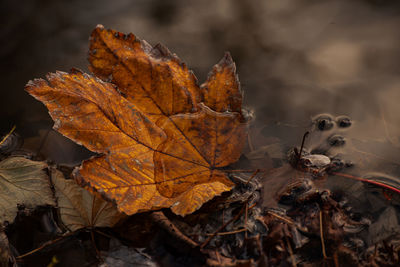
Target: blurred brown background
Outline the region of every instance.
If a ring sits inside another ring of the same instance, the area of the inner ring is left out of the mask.
[[[287,135],[288,140],[300,140],[299,134],[310,125],[310,118],[319,113],[330,113],[334,115],[349,115],[356,122],[358,138],[372,140],[391,140],[394,146],[400,145],[400,108],[398,108],[400,97],[400,1],[394,0],[268,0],[170,0],[101,0],[97,1],[81,0],[37,0],[9,1],[1,0],[1,38],[1,102],[0,131],[7,132],[15,123],[20,134],[24,136],[27,148],[35,150],[52,124],[46,109],[23,90],[24,86],[30,79],[44,77],[46,73],[58,70],[67,71],[74,66],[87,71],[86,55],[88,47],[88,36],[97,23],[124,32],[131,32],[153,44],[161,42],[180,57],[194,71],[200,82],[204,81],[213,64],[217,63],[226,51],[230,51],[237,65],[242,88],[245,92],[245,103],[255,111],[258,125],[294,125],[300,131],[290,131],[280,128],[280,133]],[[52,131],[41,151],[57,162],[75,163],[85,156],[80,148]]]

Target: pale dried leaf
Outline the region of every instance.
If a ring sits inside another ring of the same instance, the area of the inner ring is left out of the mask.
[[[13,222],[18,210],[18,206],[22,206],[29,209],[33,209],[37,206],[51,205],[55,205],[48,177],[44,169],[48,166],[45,162],[34,161],[21,157],[10,157],[0,162],[0,221],[2,222],[6,221]]]
[[[67,228],[72,231],[87,227],[112,227],[125,216],[117,210],[117,209],[112,203],[108,202],[97,196],[78,186],[74,180],[67,180],[59,170],[52,170],[52,181],[54,185],[56,197],[57,197],[60,216],[62,221]]]

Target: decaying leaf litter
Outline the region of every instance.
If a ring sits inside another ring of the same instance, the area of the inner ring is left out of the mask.
[[[87,240],[91,261],[106,264],[140,264],[147,266],[173,264],[177,265],[244,266],[324,264],[334,266],[350,264],[367,265],[381,264],[394,265],[398,263],[398,245],[395,231],[390,236],[377,230],[382,221],[358,214],[347,194],[328,190],[324,185],[325,177],[353,166],[333,153],[333,149],[344,145],[344,139],[331,135],[317,148],[309,150],[301,148],[287,150],[282,144],[272,144],[258,148],[247,137],[249,118],[242,110],[242,95],[232,59],[228,53],[212,70],[206,82],[199,87],[194,75],[179,58],[162,45],[152,46],[131,34],[127,35],[98,26],[91,35],[89,57],[91,75],[74,69],[68,73],[58,72],[48,75],[47,80],[37,79],[28,83],[26,88],[28,92],[47,106],[57,131],[99,155],[84,162],[72,172],[71,179],[65,179],[57,167],[9,154],[16,149],[1,150],[5,159],[0,164],[19,160],[37,164],[47,186],[40,189],[50,191],[50,182],[54,188],[48,201],[30,203],[28,193],[13,206],[13,215],[43,204],[57,212],[57,216],[44,215],[54,226],[52,230],[54,236],[27,254],[47,254],[48,262],[58,262],[56,248],[72,239]],[[312,137],[325,138],[321,134],[335,125],[325,114],[313,120]],[[29,263],[29,257],[14,249],[14,255],[6,254],[2,261],[14,261],[19,255],[19,264]],[[398,188],[383,181],[370,184],[387,194]],[[351,118],[339,117],[336,122],[339,128],[351,127]],[[138,255],[130,259],[126,251],[133,247],[146,247],[146,251],[133,249]],[[389,206],[386,213],[392,217],[390,227],[396,226],[396,212],[391,211]],[[116,263],[112,255],[124,255],[121,263]],[[25,174],[10,174],[12,179],[21,179]],[[11,142],[12,132],[2,140]],[[375,231],[373,239],[368,233],[369,227]],[[113,241],[112,249],[103,244]],[[18,167],[19,173],[25,171]]]

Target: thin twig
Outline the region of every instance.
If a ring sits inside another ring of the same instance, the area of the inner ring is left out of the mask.
[[[308,231],[307,229],[300,226],[295,222],[289,218],[286,218],[275,213],[271,211],[267,211],[267,214],[271,215],[276,218],[280,220],[281,220],[289,225],[293,226],[294,227],[300,231],[306,233],[308,233]]]
[[[281,230],[283,233],[283,237],[284,235],[285,239],[290,256],[292,265],[293,267],[297,267],[297,264],[292,247],[288,238],[289,232],[287,224],[286,225],[285,224]]]
[[[248,206],[248,210],[252,209],[253,208],[258,204],[256,203],[252,204],[249,208]]]
[[[335,267],[340,267],[339,262],[337,251],[335,251],[334,255],[333,253],[333,258]]]
[[[17,259],[21,259],[25,257],[35,253],[49,246],[54,244],[63,239],[76,233],[78,231],[72,231],[74,232],[69,232],[68,234],[61,236],[55,239],[49,241],[43,244],[39,247],[33,250],[22,255],[16,257]]]
[[[291,225],[295,225],[296,224],[292,221],[279,215],[269,211],[267,213],[287,223]]]
[[[254,168],[253,170],[239,169],[232,170],[226,169],[222,169],[221,171],[229,173],[252,173],[254,172]],[[258,169],[258,172],[266,172],[266,170],[264,169]]]
[[[93,229],[95,232],[106,237],[111,239],[114,238],[114,237],[101,231],[97,229]]]
[[[217,236],[229,235],[234,234],[246,231],[248,230],[246,228],[242,228],[237,230],[226,232],[220,232],[215,235],[219,235]],[[213,233],[211,234],[206,234],[207,236],[211,236],[215,234]]]
[[[333,175],[334,175],[359,181],[371,184],[384,188],[391,190],[399,194],[400,194],[400,189],[397,188],[393,186],[380,182],[367,179],[344,173],[334,172],[330,173]]]
[[[210,236],[200,245],[201,250],[202,249],[209,244],[210,241],[220,232],[228,225],[232,222],[237,220],[242,215],[245,210],[245,206],[243,204],[243,206],[239,212],[236,216],[232,218],[221,226]],[[247,200],[246,203],[247,205]]]
[[[218,263],[221,263],[221,259],[218,252],[217,251],[216,249],[215,252],[215,253]]]
[[[320,229],[320,235],[322,250],[323,255],[324,259],[327,259],[328,258],[326,254],[324,239],[323,230],[323,224],[322,211],[319,212]]]
[[[90,232],[92,244],[94,248],[98,259],[102,261],[104,260],[102,258],[100,252],[97,247],[96,244],[94,236],[94,231],[92,230],[90,230]]]
[[[267,211],[267,213],[285,222],[290,225],[292,225],[296,227],[296,226],[295,222],[288,218],[283,217],[278,214],[275,213],[271,211]]]
[[[260,172],[260,169],[257,169],[247,181],[245,184],[246,185],[248,185],[253,178]]]
[[[246,201],[245,206],[245,213],[244,228],[246,229],[245,234],[245,239],[247,239],[248,238],[247,229],[248,211],[248,204]]]
[[[306,137],[310,134],[309,133],[308,130],[303,136],[302,142],[300,150],[298,157],[296,161],[296,167],[300,161],[302,154],[302,152],[303,150]]]
[[[292,265],[293,267],[297,267],[297,264],[295,259],[294,256],[293,250],[290,244],[290,242],[286,234],[284,234],[286,243],[287,244],[287,248],[288,248],[291,260]]]
[[[198,244],[194,241],[181,232],[164,214],[162,211],[156,211],[158,212],[154,212],[150,215],[153,221],[156,223],[170,234],[181,240],[193,248],[198,247]]]
[[[14,131],[16,128],[16,126],[14,125],[8,134],[4,137],[0,143],[1,146]]]

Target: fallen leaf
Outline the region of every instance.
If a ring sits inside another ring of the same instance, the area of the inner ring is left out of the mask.
[[[155,168],[155,178],[160,192],[167,197],[176,197],[181,193],[187,191],[193,184],[219,181],[229,186],[231,184],[226,178],[226,174],[216,168],[226,166],[234,162],[240,157],[242,144],[241,143],[245,136],[245,125],[240,122],[240,118],[237,113],[219,113],[215,112],[203,105],[198,105],[202,110],[194,114],[179,114],[167,118],[162,126],[167,135],[167,140],[159,146],[154,156]]]
[[[242,113],[242,94],[237,74],[236,73],[236,67],[229,53],[226,53],[223,59],[219,63],[215,65],[210,73],[206,82],[201,85],[201,92],[203,96],[203,101],[205,105],[216,111],[221,112],[230,111]]]
[[[176,214],[185,215],[198,209],[203,203],[220,194],[231,189],[234,185],[220,169],[238,160],[244,145],[247,129],[241,113],[241,94],[235,71],[234,63],[228,54],[214,68],[207,81],[201,88],[197,85],[195,77],[179,59],[165,48],[159,45],[151,47],[131,34],[126,35],[98,26],[92,34],[90,55],[91,69],[96,75],[117,85],[102,81],[90,75],[74,70],[69,73],[58,72],[47,76],[48,81],[37,79],[28,83],[26,90],[47,106],[55,123],[54,128],[71,139],[102,155],[84,162],[80,168],[73,173],[79,183],[89,189],[95,190],[118,205],[119,210],[129,214],[168,207]],[[203,98],[208,106],[198,102]]]
[[[194,112],[198,110],[198,103],[202,102],[215,111],[222,112],[229,111],[241,113],[242,94],[236,72],[236,67],[229,53],[226,53],[223,59],[213,67],[206,82],[199,88],[196,77],[178,57],[161,44],[152,47],[145,41],[138,38],[132,34],[127,35],[110,29],[106,30],[102,25],[98,25],[92,33],[90,39],[89,60],[90,64],[89,69],[98,77],[104,81],[111,82],[118,86],[118,90],[153,122],[157,122],[158,118],[183,113]]]
[[[124,214],[120,213],[114,205],[91,193],[77,185],[75,181],[70,179],[69,180],[65,179],[63,173],[55,169],[52,169],[52,173],[51,177],[55,190],[55,194],[57,199],[60,217],[63,223],[71,232],[82,228],[107,227],[112,227],[122,219],[125,217]]]
[[[45,162],[34,161],[21,157],[10,157],[0,162],[0,193],[1,197],[0,202],[0,222],[8,221],[10,223],[14,221],[18,211],[18,206],[22,206],[29,209],[33,209],[37,206],[51,205],[55,205],[48,177],[44,169],[48,166]]]
[[[98,25],[92,33],[90,39],[89,60],[90,64],[89,69],[98,77],[106,81],[110,81],[117,85],[120,92],[152,121],[156,122],[161,115],[161,117],[181,113],[186,113],[196,111],[198,102],[202,101],[196,78],[193,74],[181,60],[177,56],[172,54],[168,49],[160,44],[152,47],[145,41],[139,39],[131,33],[127,35],[113,30],[105,30],[102,25]]]
[[[0,266],[4,267],[11,266],[17,266],[15,259],[12,254],[11,251],[9,241],[4,231],[0,231]]]
[[[104,258],[104,263],[101,264],[100,267],[117,266],[126,267],[130,266],[147,267],[154,267],[158,266],[154,260],[148,255],[144,252],[142,252],[143,248],[136,248],[128,247],[123,245],[116,239],[110,239],[110,249],[106,252],[102,251],[101,253]]]

